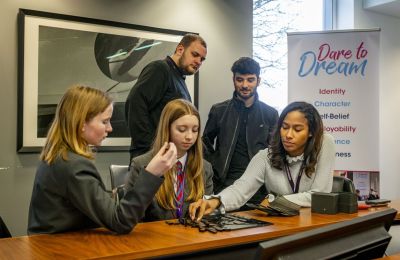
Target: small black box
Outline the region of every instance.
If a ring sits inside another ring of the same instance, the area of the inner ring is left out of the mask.
[[[336,193],[330,193],[314,192],[316,193],[312,193],[311,204],[311,211],[315,213],[328,214],[334,214],[338,213],[338,205],[339,195]]]
[[[358,207],[357,196],[355,193],[349,192],[341,192],[337,194],[339,195],[338,208],[339,212],[350,213],[354,213],[358,212]]]

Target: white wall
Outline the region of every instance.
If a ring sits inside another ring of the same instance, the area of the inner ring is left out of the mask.
[[[22,235],[26,233],[28,210],[33,180],[38,159],[38,154],[16,154],[17,122],[17,20],[18,8],[30,9],[79,16],[179,30],[197,32],[204,37],[208,44],[208,56],[200,71],[199,109],[204,126],[211,105],[230,97],[233,89],[230,68],[232,64],[238,57],[252,55],[252,0],[145,0],[65,0],[61,1],[41,0],[30,1],[26,0],[3,0],[0,4],[0,33],[1,37],[0,46],[1,57],[0,62],[1,79],[0,92],[1,129],[0,142],[0,214],[14,235]],[[97,156],[97,164],[106,183],[108,183],[108,167],[109,163],[126,164],[129,158],[128,153],[102,153]]]
[[[400,198],[400,140],[399,136],[400,122],[399,111],[400,113],[400,18],[395,17],[364,10],[362,6],[362,0],[349,1],[347,0],[341,0],[338,4],[351,5],[347,8],[354,11],[354,17],[340,16],[338,24],[346,24],[345,28],[337,28],[340,29],[347,29],[352,27],[356,29],[381,28],[380,67],[379,105],[380,113],[380,118],[379,122],[371,122],[371,124],[380,124],[379,145],[380,157],[379,161],[380,165],[380,185],[381,197],[391,199]],[[365,104],[366,111],[368,111],[368,104]],[[348,9],[342,6],[340,9]]]
[[[333,29],[350,29],[354,28],[354,5],[353,1],[345,0],[336,0],[337,2],[336,10],[338,14],[338,16],[336,19],[336,23],[334,24],[335,28]]]

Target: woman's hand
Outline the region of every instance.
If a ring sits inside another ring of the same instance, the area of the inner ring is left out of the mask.
[[[189,212],[191,219],[197,222],[198,222],[202,219],[203,215],[207,215],[211,213],[217,208],[219,207],[221,203],[219,199],[217,198],[213,198],[208,200],[206,199],[200,199],[197,201],[190,204],[189,208]]]
[[[177,151],[176,147],[174,143],[170,142],[171,143],[165,143],[158,152],[149,163],[146,168],[146,170],[152,174],[160,177],[162,176],[177,163]]]

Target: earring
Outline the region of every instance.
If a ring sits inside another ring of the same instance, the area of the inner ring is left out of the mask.
[[[86,124],[85,122],[84,125],[82,127],[82,132],[85,132],[85,128]]]

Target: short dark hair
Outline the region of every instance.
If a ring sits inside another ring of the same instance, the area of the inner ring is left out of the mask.
[[[260,74],[260,66],[258,62],[257,62],[253,59],[249,57],[242,57],[233,63],[231,70],[235,75],[235,73],[246,74],[255,74],[257,77],[258,78]]]
[[[184,35],[178,45],[178,46],[181,45],[185,48],[189,47],[192,42],[199,41],[201,45],[207,48],[207,45],[204,39],[200,36],[197,34],[189,33]]]

